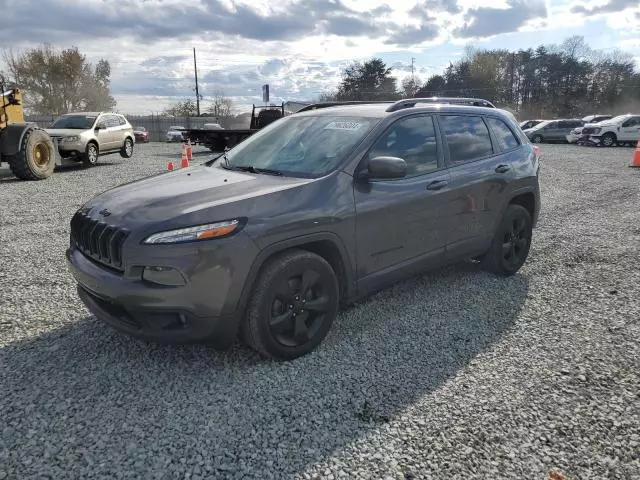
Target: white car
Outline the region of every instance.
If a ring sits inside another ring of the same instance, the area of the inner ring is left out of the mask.
[[[634,144],[640,140],[640,114],[625,114],[593,124],[583,128],[582,134],[588,137],[589,142],[607,147],[613,146],[617,144]]]
[[[186,128],[182,126],[171,126],[166,134],[166,142],[184,142],[183,133],[186,129]]]
[[[583,133],[584,128],[592,127],[593,125],[603,121],[611,119],[614,115],[590,115],[581,119],[586,123],[583,126],[574,128],[570,133],[566,135],[567,142],[571,144],[576,143],[582,143],[589,138],[587,134],[586,137]]]
[[[225,129],[218,123],[205,123],[202,127],[202,129],[207,130],[216,130]]]

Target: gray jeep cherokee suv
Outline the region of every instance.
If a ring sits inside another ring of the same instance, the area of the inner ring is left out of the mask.
[[[160,342],[210,341],[219,348],[229,347],[238,336],[262,354],[277,359],[292,359],[312,351],[327,335],[340,307],[404,278],[445,263],[474,258],[489,270],[500,275],[513,275],[525,262],[540,208],[538,147],[532,145],[509,113],[482,102],[457,99],[412,99],[395,102],[312,107],[272,123],[219,157],[202,164],[129,183],[104,192],[81,207],[72,219],[67,262],[78,284],[79,296],[95,316],[121,331],[140,338]]]

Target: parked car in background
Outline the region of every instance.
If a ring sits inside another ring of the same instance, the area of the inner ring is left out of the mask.
[[[166,142],[183,142],[184,140],[183,132],[187,129],[182,126],[171,126],[166,134]]]
[[[586,140],[593,145],[600,145],[610,147],[619,144],[634,144],[640,140],[640,115],[636,114],[624,114],[590,125],[583,129],[582,133],[589,138]]]
[[[57,144],[61,157],[81,161],[87,166],[91,166],[97,163],[99,156],[116,153],[120,153],[123,158],[130,158],[133,154],[135,139],[132,126],[123,115],[107,112],[83,112],[65,114],[54,121],[46,131]]]
[[[395,102],[329,106],[282,117],[205,164],[129,183],[104,192],[83,205],[71,219],[67,263],[78,284],[78,294],[89,310],[99,319],[126,334],[152,341],[177,342],[205,341],[219,347],[228,347],[239,337],[263,355],[281,360],[297,358],[314,350],[330,331],[340,307],[410,276],[452,262],[475,258],[483,268],[500,276],[512,276],[525,264],[540,210],[539,153],[507,111],[483,106],[449,105],[445,99],[412,99]],[[394,318],[389,318],[389,328],[394,328]]]
[[[218,123],[205,123],[202,128],[206,130],[220,130],[225,129]]]
[[[583,130],[588,127],[592,124],[600,122],[600,121],[609,119],[613,117],[612,115],[591,115],[581,118],[585,122],[584,126],[577,127],[572,130],[566,137],[568,143],[584,144],[588,139],[588,134],[584,135]]]
[[[566,136],[575,128],[583,126],[584,122],[580,119],[560,119],[556,120],[550,120],[544,121],[529,129],[523,130],[527,136],[533,143],[552,142],[567,142]]]
[[[527,129],[532,128],[537,125],[544,121],[545,120],[527,120],[520,123],[520,127],[523,131]]]
[[[141,126],[138,126],[134,128],[134,134],[136,142],[145,143],[149,143],[150,141],[150,132],[147,131],[145,127]]]

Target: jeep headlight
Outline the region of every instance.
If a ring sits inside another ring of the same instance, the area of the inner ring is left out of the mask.
[[[595,134],[599,134],[601,132],[601,128],[595,128],[592,133]]]
[[[64,137],[61,139],[61,142],[66,143],[76,142],[80,140],[80,137],[76,135],[72,136]]]
[[[171,230],[155,233],[146,238],[142,243],[147,244],[172,244],[198,241],[224,237],[230,235],[240,228],[242,222],[238,219],[231,220]]]

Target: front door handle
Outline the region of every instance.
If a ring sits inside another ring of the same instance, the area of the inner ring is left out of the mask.
[[[510,166],[506,165],[503,164],[496,167],[495,170],[496,173],[504,173],[510,170]]]
[[[432,182],[427,185],[427,190],[439,190],[448,185],[448,182],[444,180],[437,180]]]

